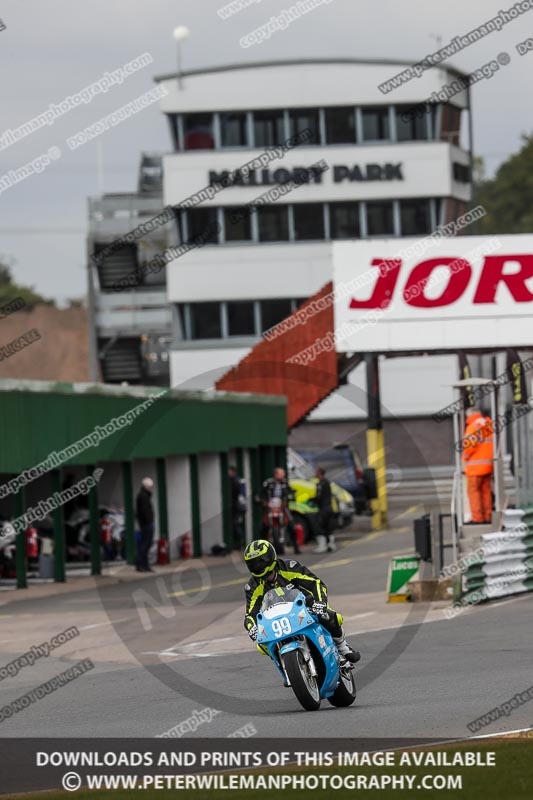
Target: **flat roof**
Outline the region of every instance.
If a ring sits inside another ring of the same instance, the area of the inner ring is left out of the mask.
[[[0,392],[42,393],[51,394],[75,394],[114,397],[146,398],[163,393],[165,398],[186,401],[193,401],[205,403],[215,402],[250,403],[273,405],[286,405],[286,396],[243,392],[237,392],[217,391],[212,389],[204,390],[187,390],[165,387],[120,385],[97,383],[75,383],[32,380],[0,379]]]
[[[220,65],[182,71],[178,74],[182,77],[205,75],[215,73],[262,68],[285,66],[290,67],[295,66],[318,65],[358,65],[399,66],[404,67],[411,66],[417,61],[413,60],[387,59],[365,59],[343,58],[307,58],[303,59],[289,59]],[[457,76],[463,76],[469,74],[450,65],[443,63],[430,69],[443,69]],[[173,72],[155,76],[153,81],[157,82],[179,78],[177,72]]]

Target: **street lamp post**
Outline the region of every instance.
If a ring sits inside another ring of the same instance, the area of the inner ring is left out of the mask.
[[[173,37],[177,44],[177,67],[178,89],[182,90],[182,62],[181,43],[189,37],[190,33],[189,29],[185,26],[176,26],[173,32]]]

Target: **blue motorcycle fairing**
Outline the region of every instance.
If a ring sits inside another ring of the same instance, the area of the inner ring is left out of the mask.
[[[300,646],[300,642],[293,640],[294,641],[290,641],[282,646],[279,650],[279,654],[282,655],[296,649]]]
[[[331,635],[319,622],[317,616],[310,613],[305,604],[305,595],[297,589],[284,589],[270,590],[266,595],[260,612],[257,616],[258,634],[257,643],[265,646],[284,680],[285,674],[278,656],[300,648],[304,649],[301,637],[305,638],[314,645],[312,653],[317,671],[324,676],[320,689],[320,696],[323,700],[333,694],[339,682],[339,668],[340,656]],[[321,658],[323,665],[317,664],[317,652]],[[278,646],[283,643],[278,653]]]

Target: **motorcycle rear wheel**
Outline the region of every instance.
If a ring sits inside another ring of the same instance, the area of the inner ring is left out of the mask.
[[[308,711],[318,710],[321,704],[320,691],[318,684],[317,678],[309,675],[308,668],[301,650],[297,649],[289,652],[283,656],[283,663],[291,684],[294,694],[304,709]]]
[[[354,670],[351,669],[343,672],[341,670],[339,684],[334,693],[328,700],[334,707],[348,707],[356,700],[356,688],[354,676]]]

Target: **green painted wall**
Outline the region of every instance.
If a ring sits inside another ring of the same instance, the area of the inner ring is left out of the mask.
[[[286,407],[284,398],[238,394],[171,391],[159,398],[130,424],[70,459],[69,464],[92,464],[103,461],[123,461],[139,458],[162,458],[166,456],[193,453],[227,451],[236,447],[254,447],[286,444]],[[149,388],[132,390],[128,388],[31,382],[0,381],[0,473],[17,473],[41,463],[53,450],[57,453],[95,430],[96,426],[103,428],[113,418],[124,414],[162,390]]]

